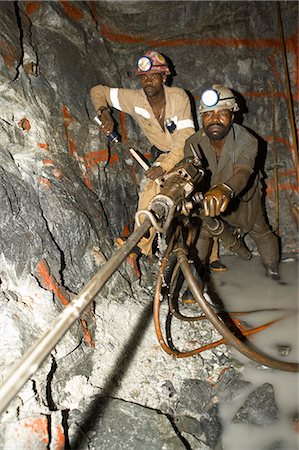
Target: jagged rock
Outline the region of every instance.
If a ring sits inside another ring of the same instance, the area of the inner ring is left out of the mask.
[[[275,400],[274,391],[272,385],[268,383],[264,383],[264,384],[255,389],[247,398],[243,406],[237,412],[233,419],[233,423],[250,423],[256,425],[262,426],[273,423],[277,422],[279,417],[278,409]]]
[[[241,378],[241,374],[237,372],[233,367],[229,367],[223,371],[216,383],[213,386],[213,393],[216,399],[223,400],[232,401],[236,399],[252,386],[251,383]]]
[[[183,384],[180,392],[180,396],[177,408],[176,413],[180,415],[191,415],[200,416],[202,412],[211,400],[212,391],[212,387],[210,383],[206,381],[202,380],[191,379],[189,380],[185,380]]]
[[[190,434],[207,444],[211,448],[215,448],[221,435],[222,427],[218,412],[218,406],[213,403],[213,388],[211,384],[202,380],[185,380],[182,386],[174,418],[176,425],[180,431]]]
[[[205,437],[206,442],[210,447],[214,449],[217,445],[219,441],[222,431],[222,425],[218,410],[218,405],[214,405],[207,411],[203,413],[200,421]]]
[[[90,415],[78,417],[78,412],[69,414],[69,438],[71,447],[76,448],[94,450],[100,449],[115,450],[121,450],[125,449],[136,450],[152,450],[153,448],[169,450],[182,450],[186,448],[182,441],[177,435],[168,418],[156,411],[145,408],[138,405],[114,399],[107,400],[99,398],[95,398],[87,410]],[[88,422],[88,431],[86,431],[85,426]]]
[[[143,1],[53,2],[17,2],[1,1],[0,6],[0,251],[0,301],[1,311],[0,328],[6,330],[1,341],[0,368],[4,377],[12,366],[49,326],[115,250],[115,237],[132,230],[138,195],[138,186],[145,173],[131,159],[128,149],[132,146],[146,154],[150,154],[150,146],[137,125],[127,116],[114,112],[117,130],[122,136],[122,143],[109,145],[92,121],[94,113],[89,96],[89,88],[99,83],[129,88],[140,86],[134,75],[136,60],[146,49],[150,41],[160,47],[175,65],[174,85],[185,88],[192,94],[195,112],[201,91],[216,80],[234,88],[245,109],[244,124],[261,136],[261,150],[268,146],[265,166],[269,184],[266,205],[270,223],[275,223],[275,200],[273,184],[274,150],[278,152],[278,163],[283,169],[283,186],[293,186],[296,182],[293,165],[284,80],[276,74],[283,71],[283,61],[274,54],[279,44],[270,2],[223,2],[220,9],[217,2],[147,2]],[[77,408],[79,422],[90,397],[98,390],[175,416],[179,400],[181,419],[189,413],[199,431],[203,425],[191,405],[182,396],[181,387],[187,379],[203,381],[229,363],[226,347],[186,360],[174,359],[163,353],[156,340],[151,315],[153,289],[158,266],[140,262],[141,280],[132,282],[132,268],[127,260],[102,290],[11,403],[1,419],[0,441],[3,448],[55,448],[64,432],[67,445],[68,408]],[[291,80],[294,84],[298,6],[296,2],[285,2],[281,4]],[[297,240],[297,231],[289,213],[289,205],[297,200],[296,190],[284,190],[280,208],[281,243],[283,252],[291,253]],[[179,347],[193,349],[199,325],[174,323],[174,343]],[[213,422],[218,431],[217,415],[203,391],[198,388],[195,410],[207,408],[206,431]],[[218,336],[209,323],[201,326],[201,339],[206,343]],[[224,395],[243,387],[243,381],[236,379],[224,389]],[[272,110],[276,111],[276,137],[272,136]],[[94,445],[96,437],[89,434],[85,444]],[[172,434],[170,444],[179,440]],[[219,80],[219,67],[225,68]],[[264,82],[272,79],[272,86]],[[212,395],[208,386],[206,394]]]

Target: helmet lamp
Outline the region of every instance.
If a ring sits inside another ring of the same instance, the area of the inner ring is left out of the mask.
[[[152,60],[148,57],[147,56],[143,56],[138,59],[137,64],[138,69],[143,72],[147,72],[151,69],[153,64]]]
[[[208,107],[212,107],[216,105],[218,102],[220,97],[219,92],[213,89],[208,89],[203,92],[201,99],[203,104]]]

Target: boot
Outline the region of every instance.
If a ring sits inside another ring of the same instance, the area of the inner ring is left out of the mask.
[[[278,267],[278,263],[272,263],[270,264],[265,264],[266,272],[266,276],[274,280],[278,281],[280,278]]]

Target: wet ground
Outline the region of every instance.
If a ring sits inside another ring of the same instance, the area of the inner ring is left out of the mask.
[[[243,261],[239,257],[229,256],[222,256],[222,260],[229,269],[225,272],[211,275],[214,288],[226,309],[230,311],[241,311],[260,310],[254,313],[242,316],[241,319],[251,328],[281,317],[288,316],[268,328],[250,337],[251,344],[255,349],[275,358],[290,362],[299,361],[298,338],[299,325],[298,316],[298,261],[291,257],[280,265],[281,281],[275,282],[265,277],[263,268],[258,257],[254,257],[249,261]],[[260,427],[246,423],[231,423],[239,404],[242,405],[248,393],[231,403],[222,403],[220,411],[224,426],[222,441],[223,450],[299,450],[298,417],[299,379],[297,374],[271,369],[258,365],[236,351],[232,349],[232,356],[244,364],[243,377],[257,387],[267,383],[273,384],[275,399],[279,412],[279,420],[278,424]],[[278,311],[268,311],[273,308]]]

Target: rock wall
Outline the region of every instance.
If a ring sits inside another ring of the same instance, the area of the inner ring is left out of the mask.
[[[136,2],[101,1],[11,2],[0,2],[0,178],[0,233],[1,371],[3,376],[50,324],[112,253],[115,238],[132,230],[142,172],[131,159],[128,150],[131,145],[150,157],[150,148],[142,133],[129,117],[115,112],[114,116],[123,142],[108,146],[91,120],[93,115],[88,89],[99,82],[113,86],[135,87],[134,68],[137,57],[150,48],[158,49],[172,60],[176,72],[172,84],[185,88],[193,99],[195,112],[202,90],[214,82],[220,82],[234,89],[243,107],[243,115],[237,119],[260,136],[261,156],[264,160],[267,189],[267,210],[270,223],[280,236],[283,254],[297,253],[296,222],[289,213],[298,206],[294,145],[289,122],[284,70],[275,4],[271,2]],[[110,340],[99,313],[91,306],[23,389],[1,419],[2,448],[23,448],[24,442],[31,448],[64,448],[75,412],[68,423],[66,412],[84,408],[99,386],[95,381],[99,372],[97,346],[101,339],[99,329]],[[296,2],[284,2],[280,5],[284,30],[295,115],[298,121],[298,53],[297,28],[298,6]],[[131,268],[127,262],[98,296],[98,302],[115,302],[123,305],[128,298],[134,304],[139,297],[146,303],[151,296],[150,281],[132,289]],[[161,393],[149,400],[139,397],[138,403],[163,410],[160,404],[169,393],[161,388]],[[200,364],[198,370],[186,362],[186,372],[195,370],[194,377],[207,376],[214,368]],[[279,211],[276,215],[275,178],[276,157],[278,170]],[[172,366],[162,359],[164,381]],[[122,394],[126,400],[134,401],[134,395]],[[218,365],[221,352],[213,356]],[[181,367],[181,382],[187,376]],[[119,340],[112,335],[111,346]],[[124,315],[120,307],[117,314]]]

